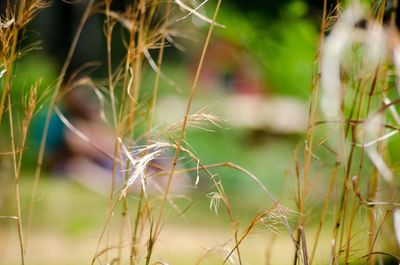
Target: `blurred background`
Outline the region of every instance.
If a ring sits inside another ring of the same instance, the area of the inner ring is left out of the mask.
[[[216,132],[210,133],[199,130],[190,130],[188,137],[195,150],[205,163],[220,161],[231,161],[245,166],[273,187],[278,190],[293,148],[298,142],[307,125],[308,103],[312,71],[322,10],[322,1],[242,1],[237,0],[224,3],[217,21],[227,27],[215,30],[205,61],[195,102],[194,111],[204,108],[224,121],[221,128],[212,128]],[[23,46],[30,48],[18,63],[19,78],[14,81],[14,98],[22,97],[32,84],[40,79],[40,90],[50,90],[55,83],[86,5],[86,0],[71,4],[56,0],[51,6],[41,11],[24,33]],[[181,118],[199,58],[207,27],[200,19],[191,16],[175,24],[178,37],[167,48],[162,72],[167,78],[161,80],[160,91],[156,115],[158,124],[167,124],[175,122]],[[104,15],[95,13],[85,25],[65,80],[78,76],[89,76],[101,87],[107,83],[107,54],[103,26]],[[57,159],[63,159],[63,149],[62,123],[55,117],[47,145],[48,171],[55,170]],[[29,145],[27,164],[34,165],[37,148],[40,141],[43,118],[46,114],[46,105],[35,117]],[[95,93],[88,91],[80,95],[68,95],[61,105],[70,116],[91,112],[87,108],[77,109],[86,98],[96,101]],[[125,57],[123,28],[117,28],[114,33],[112,59],[115,66]],[[149,98],[155,72],[148,66],[144,71],[141,99]],[[213,2],[199,9],[208,16],[212,16]],[[113,9],[123,11],[125,5],[124,1],[115,1]],[[150,50],[151,56],[155,59],[157,51]],[[209,146],[213,146],[213,152],[209,152]],[[3,9],[7,2],[2,2]]]
[[[284,0],[278,1],[230,0],[223,2],[217,21],[227,27],[215,29],[205,61],[192,111],[203,110],[220,118],[219,126],[212,126],[205,129],[189,128],[186,137],[192,148],[204,164],[232,162],[250,171],[278,198],[285,194],[284,202],[293,206],[292,193],[295,150],[307,128],[309,94],[322,12],[323,0]],[[107,205],[102,186],[84,175],[95,170],[99,175],[108,173],[111,166],[102,160],[101,154],[95,154],[81,146],[55,115],[51,122],[46,146],[44,171],[31,232],[28,256],[32,264],[86,264],[93,253],[97,236],[104,223]],[[23,46],[30,50],[17,64],[18,78],[13,81],[14,98],[23,97],[31,84],[40,80],[39,90],[50,91],[56,80],[87,2],[82,0],[72,4],[57,0],[49,7],[40,12],[24,33]],[[167,77],[160,81],[160,94],[157,102],[155,123],[161,127],[174,123],[182,117],[208,26],[193,15],[175,24],[177,35],[166,50],[162,73]],[[173,264],[193,264],[191,257],[202,251],[201,247],[186,243],[196,237],[202,247],[218,244],[230,232],[225,217],[217,217],[210,209],[206,191],[195,196],[188,222],[171,211],[164,236],[176,238],[158,254]],[[95,13],[84,27],[65,80],[76,75],[91,77],[101,89],[107,82],[107,54],[104,33],[104,14]],[[60,104],[63,114],[78,128],[96,138],[105,150],[112,150],[112,134],[104,125],[98,125],[98,95],[90,89],[79,93],[69,93]],[[245,222],[258,210],[268,205],[261,189],[250,179],[237,172],[227,169],[219,169],[214,172],[219,175],[241,218]],[[244,252],[250,254],[249,264],[264,264],[269,254],[273,264],[289,264],[293,258],[285,255],[286,248],[292,246],[288,237],[272,233],[268,238],[254,234],[245,245]],[[46,100],[34,118],[24,160],[22,188],[26,210],[32,183],[32,177],[47,109]],[[2,229],[0,236],[0,264],[18,264],[18,252],[16,234],[10,229]],[[112,59],[115,66],[122,61],[125,53],[123,29],[117,27],[114,32]],[[11,187],[4,183],[2,187],[1,216],[11,212],[14,206]],[[155,72],[148,66],[144,73],[140,98],[146,101],[150,96]],[[211,18],[214,3],[207,3],[198,11]],[[113,9],[124,11],[125,1],[114,1]],[[184,249],[185,254],[178,258],[173,254],[175,249]],[[92,167],[84,161],[89,157],[96,162],[97,167]],[[87,132],[87,123],[93,123],[96,131]],[[104,108],[106,117],[110,106],[106,99]],[[8,1],[2,1],[0,5],[3,13]],[[150,56],[156,59],[156,51],[150,51]],[[254,251],[260,251],[263,255],[250,255]],[[12,222],[2,221],[8,227],[12,227]],[[321,193],[320,200],[316,204],[322,204],[323,197]],[[204,228],[203,222],[213,225]],[[330,239],[323,235],[321,241]],[[193,7],[201,3],[193,1]]]

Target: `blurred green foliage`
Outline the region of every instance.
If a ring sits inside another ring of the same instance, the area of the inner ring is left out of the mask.
[[[285,4],[282,4],[278,14],[270,17],[259,11],[247,12],[243,12],[231,6],[224,5],[218,17],[218,22],[226,25],[226,29],[216,31],[218,36],[227,39],[244,47],[247,51],[257,62],[265,78],[267,88],[277,93],[289,95],[301,98],[307,98],[310,90],[312,69],[317,41],[318,29],[314,22],[311,18],[305,16],[308,9],[307,3],[300,1],[296,1]]]
[[[19,59],[16,64],[15,71],[15,76],[18,77],[13,79],[12,93],[10,94],[14,97],[26,95],[29,90],[34,84],[38,84],[39,91],[44,92],[44,90],[49,89],[53,85],[56,80],[59,70],[56,66],[55,62],[42,51],[32,51]]]

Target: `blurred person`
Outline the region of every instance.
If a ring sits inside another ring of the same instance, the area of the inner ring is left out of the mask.
[[[100,119],[100,107],[91,88],[86,86],[81,86],[71,89],[65,96],[63,102],[63,109],[64,115],[75,129],[64,127],[64,131],[63,136],[66,149],[64,160],[60,166],[63,174],[76,180],[97,191],[106,191],[111,185],[111,174],[113,167],[114,140],[115,138],[113,131],[107,124]],[[90,143],[86,142],[82,137],[78,135],[74,129],[89,139]],[[116,174],[117,183],[122,183],[121,174]]]
[[[114,175],[114,188],[118,189],[124,186],[125,179],[128,179],[136,169],[126,164],[127,159],[126,155],[122,155],[114,159],[115,142],[116,136],[113,129],[101,118],[101,106],[92,88],[88,86],[79,86],[70,90],[65,96],[63,100],[63,114],[58,114],[60,119],[68,119],[64,123],[62,135],[63,139],[63,143],[58,151],[59,155],[58,161],[52,165],[52,170],[58,174],[72,179],[95,191],[106,194],[110,191],[112,184],[112,179]],[[166,154],[151,160],[147,168],[146,167],[148,190],[151,192],[162,192],[167,184],[168,171],[173,161]],[[175,193],[185,193],[188,186],[188,176],[185,174],[176,174],[174,176],[171,188],[171,192]],[[130,191],[137,191],[140,187],[140,180],[130,188]],[[133,146],[131,155],[134,156],[135,149],[139,148],[139,146]]]

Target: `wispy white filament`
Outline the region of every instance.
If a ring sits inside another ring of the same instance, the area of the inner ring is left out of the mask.
[[[154,72],[155,72],[161,76],[168,84],[177,88],[178,89],[180,89],[179,85],[177,84],[172,80],[167,77],[160,69],[157,65],[156,63],[151,56],[148,50],[148,49],[145,48],[143,51],[143,53],[145,56],[147,60]]]
[[[196,16],[202,20],[210,24],[215,24],[213,25],[218,26],[224,28],[225,28],[225,26],[214,22],[209,18],[196,11],[198,9],[195,9],[191,8],[184,3],[180,0],[174,0],[180,7],[190,12],[190,14],[192,14]]]
[[[366,148],[366,151],[370,159],[371,160],[381,176],[382,176],[385,181],[389,183],[392,182],[393,178],[393,175],[391,171],[387,165],[386,164],[382,157],[378,152],[375,147],[374,147],[371,146]]]
[[[6,70],[4,69],[0,71],[0,77],[1,79],[6,72]]]
[[[11,19],[7,21],[2,22],[0,19],[0,27],[2,28],[6,28],[10,27],[14,24],[15,20],[13,17],[12,19]]]
[[[135,151],[133,156],[131,153],[122,142],[122,139],[117,138],[121,145],[124,153],[130,162],[130,166],[129,170],[131,173],[123,188],[121,192],[121,197],[125,197],[128,191],[132,186],[139,179],[141,182],[141,186],[146,197],[147,195],[146,189],[147,183],[146,172],[148,168],[149,163],[160,156],[168,147],[171,147],[171,145],[165,142],[157,142],[153,143]]]
[[[208,2],[208,0],[204,0],[203,2],[191,11],[186,15],[183,17],[176,20],[177,22],[181,20],[185,19],[191,15],[199,9],[207,2]]]
[[[369,147],[374,145],[395,135],[400,131],[396,130],[394,131],[393,131],[382,136],[376,139],[371,141],[364,144],[359,144],[356,146],[363,147]]]
[[[389,109],[393,117],[398,125],[400,125],[400,117],[395,107],[392,103],[389,98],[385,97],[384,96],[383,102],[387,105],[389,105]]]
[[[210,192],[207,196],[210,200],[210,204],[209,206],[210,210],[214,210],[215,214],[218,215],[219,206],[220,204],[220,200],[224,197],[218,192]]]

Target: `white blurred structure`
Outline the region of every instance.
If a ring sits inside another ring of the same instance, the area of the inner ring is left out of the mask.
[[[266,98],[256,94],[238,94],[234,95],[226,95],[223,99],[216,103],[208,110],[227,122],[228,126],[240,128],[263,130],[279,134],[293,134],[302,133],[307,129],[308,111],[308,107],[306,103],[289,97],[272,97]],[[185,99],[170,96],[160,99],[157,108],[156,115],[158,122],[167,126],[172,124],[181,119],[186,107],[186,103]],[[193,109],[197,110],[204,106],[210,105],[209,99],[205,102],[207,100],[197,98]]]

